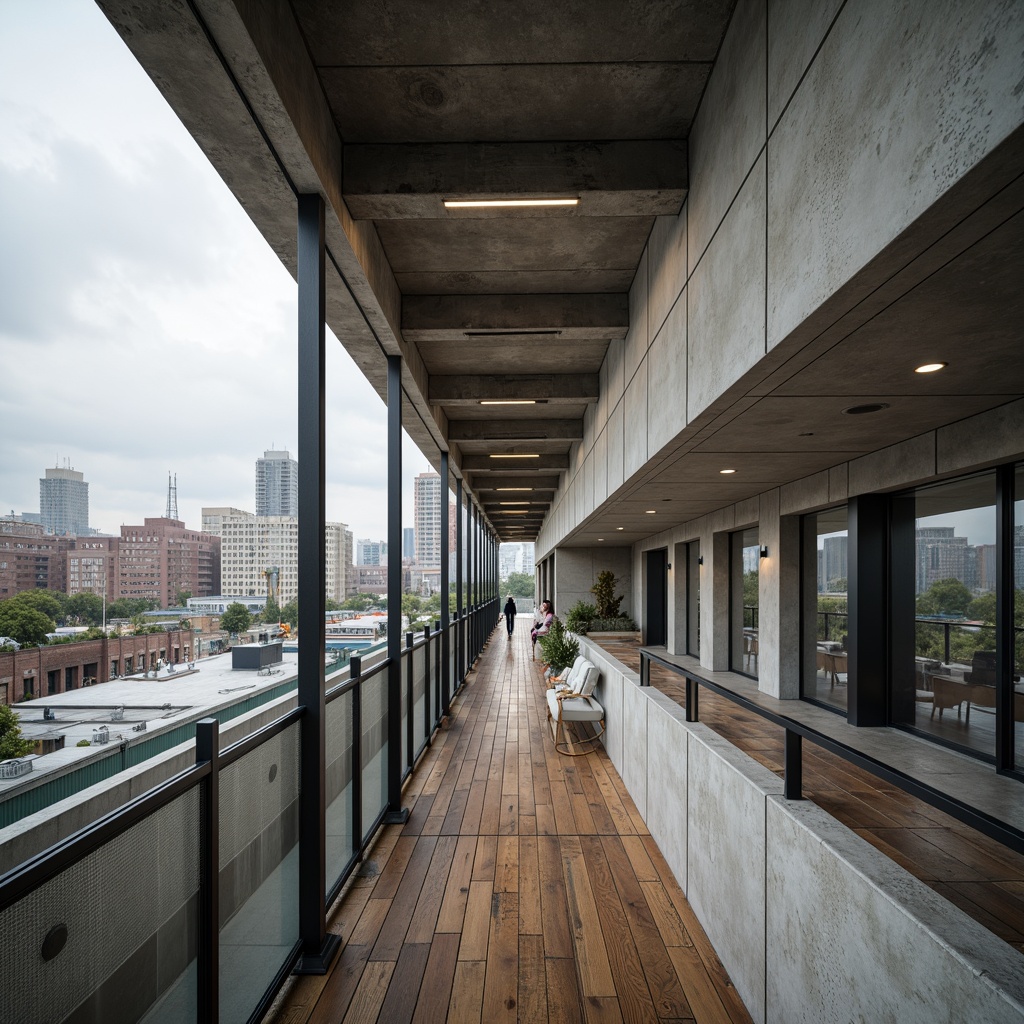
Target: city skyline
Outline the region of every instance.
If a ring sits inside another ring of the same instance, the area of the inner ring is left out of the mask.
[[[66,460],[90,482],[90,526],[107,534],[165,511],[167,470],[177,473],[179,515],[188,525],[199,526],[202,506],[253,508],[253,463],[263,450],[274,447],[297,451],[295,362],[280,355],[295,346],[297,298],[294,282],[99,10],[86,0],[57,0],[42,6],[0,6],[0,126],[6,141],[0,156],[0,230],[19,256],[0,276],[0,341],[5,353],[4,421],[11,425],[0,470],[0,511],[37,512],[40,478],[46,468]],[[386,407],[332,336],[327,347],[327,518],[346,522],[360,536],[372,535],[386,517]],[[403,519],[412,522],[413,476],[430,467],[407,437],[403,446]],[[158,357],[139,362],[140,337]],[[48,389],[45,414],[38,408],[40,382]]]

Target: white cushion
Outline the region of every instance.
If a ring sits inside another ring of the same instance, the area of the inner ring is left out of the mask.
[[[604,717],[604,708],[592,697],[571,697],[558,700],[557,691],[552,689],[546,692],[547,701],[552,718],[557,719],[559,715],[559,705],[561,705],[561,717],[563,721],[601,721]]]
[[[600,670],[588,661],[586,670],[582,675],[579,685],[577,689],[581,697],[590,697],[594,690],[600,678]]]

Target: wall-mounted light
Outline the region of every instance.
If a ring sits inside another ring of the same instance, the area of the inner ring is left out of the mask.
[[[698,565],[699,565],[703,566],[704,562],[703,556],[699,556],[697,562],[698,560]]]
[[[768,557],[768,547],[764,545],[760,547],[760,558],[764,559]]]

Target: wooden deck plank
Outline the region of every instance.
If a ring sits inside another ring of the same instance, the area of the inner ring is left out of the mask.
[[[452,992],[456,969],[459,943],[458,936],[453,934],[438,934],[433,940],[425,969],[424,982],[419,992],[412,1024],[436,1024],[447,1017],[452,998]]]
[[[379,1016],[370,1021],[385,1021],[389,1024],[409,1024],[413,1018],[431,946],[426,944],[406,944],[402,948],[392,973],[384,1001],[380,1007]]]
[[[469,890],[476,847],[475,837],[461,836],[457,840],[456,847],[435,929],[438,932],[461,932]]]
[[[519,947],[518,924],[518,895],[513,892],[495,892],[492,896],[486,973],[484,986],[483,1017],[488,1023],[503,1021],[513,1024],[517,1020]]]

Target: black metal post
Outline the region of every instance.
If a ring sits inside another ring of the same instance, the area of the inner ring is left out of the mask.
[[[474,592],[475,576],[475,511],[471,495],[467,494],[467,611],[468,615],[467,632],[466,670],[467,675],[475,660],[475,596]]]
[[[450,549],[449,540],[450,536],[449,469],[449,452],[441,451],[441,499],[442,503],[441,516],[441,566],[440,575],[441,597],[440,622],[440,689],[439,718],[448,716],[452,683],[450,675],[450,653],[451,649],[450,626]]]
[[[465,676],[465,617],[464,594],[464,559],[465,537],[463,501],[463,483],[461,477],[456,480],[456,605],[458,618],[456,632],[456,678],[453,682],[453,689],[460,687]]]
[[[361,684],[352,687],[352,760],[351,764],[352,794],[352,828],[353,844],[357,850],[361,850],[364,840],[362,818],[362,762],[361,739],[362,730],[361,717]],[[353,654],[350,658],[350,679],[358,679],[361,675],[361,656]]]
[[[197,1024],[218,1024],[219,1018],[219,750],[218,723],[216,719],[207,718],[197,722],[196,743],[196,764],[209,762],[211,769],[202,793],[203,839],[201,854],[199,902],[199,927],[197,957]]]
[[[406,747],[406,766],[411,769],[415,758],[414,703],[414,695],[415,673],[414,658],[412,650],[415,638],[413,631],[407,631],[405,635],[405,646],[407,654],[406,691],[406,733],[404,740]]]
[[[303,951],[295,972],[324,974],[340,946],[340,936],[326,931],[326,878],[325,659],[325,281],[325,208],[320,194],[303,194],[298,197],[298,604],[299,663],[296,699],[304,709],[301,728],[299,859],[299,925]]]
[[[886,585],[889,536],[888,495],[862,495],[850,499],[848,507],[849,538],[848,542],[849,626],[848,649],[848,723],[854,726],[879,726],[888,723],[887,690],[891,638],[893,672],[913,672],[913,629],[889,629],[890,605]],[[913,581],[913,573],[898,580],[894,565],[892,595],[894,616],[904,602],[899,586]],[[909,698],[912,706],[914,689],[912,679],[909,686],[899,685],[894,678],[894,701]],[[906,536],[900,540],[900,548],[912,554],[915,549],[911,519],[908,549]],[[913,598],[911,589],[908,601],[912,616]],[[897,549],[894,523],[893,550]]]
[[[685,721],[690,722],[695,722],[699,720],[699,684],[693,678],[685,677]]]
[[[431,727],[430,710],[431,706],[430,691],[432,676],[430,663],[432,650],[431,643],[430,624],[424,625],[424,649],[423,653],[424,661],[424,738],[429,738],[432,731]]]
[[[802,735],[787,729],[784,734],[784,795],[786,799],[795,800],[802,800]]]
[[[401,442],[402,408],[401,357],[389,355],[387,359],[388,455],[388,540],[390,556],[388,562],[388,709],[388,812],[384,820],[389,823],[404,822],[408,817],[408,810],[401,807],[402,766],[401,741],[401,653],[402,533],[402,493],[401,489],[402,453]]]

